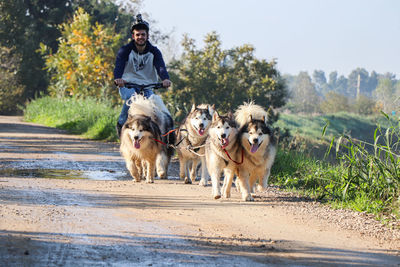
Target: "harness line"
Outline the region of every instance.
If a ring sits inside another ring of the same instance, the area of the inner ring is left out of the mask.
[[[162,135],[163,137],[168,135],[172,133],[173,132],[177,131],[178,129],[179,128],[174,128],[176,129],[173,129]]]
[[[240,163],[232,159],[226,149],[224,148],[223,150],[231,161],[232,161],[238,165],[242,164],[244,159],[244,149],[242,148],[241,158],[241,162]]]
[[[186,151],[187,150],[192,153],[200,157],[205,156],[204,154],[200,154],[193,150],[206,146],[204,145],[202,145],[194,147],[190,144],[186,147]],[[188,136],[184,137],[175,145],[167,144],[162,141],[155,138],[151,138],[155,141],[161,144],[170,146],[171,147],[175,149],[177,148],[177,147],[185,138],[188,139],[187,137]],[[175,128],[162,135],[163,137],[168,135],[178,130],[178,128]],[[180,131],[187,131],[187,129],[180,129]],[[228,156],[230,159],[229,155]]]
[[[204,147],[205,145],[198,146],[196,147],[191,147],[189,144],[186,148],[186,150],[200,157],[202,157],[206,155],[204,154],[200,154],[195,151],[194,150],[194,149]]]

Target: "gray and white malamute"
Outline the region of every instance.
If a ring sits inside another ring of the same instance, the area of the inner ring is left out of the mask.
[[[213,115],[211,125],[209,129],[209,135],[206,141],[205,151],[205,155],[208,172],[210,173],[212,185],[212,194],[215,199],[221,198],[220,178],[222,171],[225,177],[223,187],[223,196],[227,198],[230,197],[230,193],[233,177],[238,171],[238,166],[240,165],[242,149],[238,139],[238,130],[232,114],[230,113],[226,116],[220,116],[216,110]]]
[[[253,103],[246,103],[238,107],[235,113],[235,118],[239,126],[239,137],[240,143],[244,150],[244,158],[243,162],[239,167],[239,176],[240,178],[238,186],[242,194],[248,194],[247,200],[252,200],[250,193],[255,185],[256,181],[258,181],[258,187],[259,191],[264,190],[267,186],[271,168],[274,162],[277,149],[276,146],[276,140],[270,127],[268,126],[267,121],[268,114],[262,107]],[[240,180],[249,181],[244,184],[240,183]]]
[[[141,95],[135,95],[130,100],[130,106],[128,114],[128,118],[121,131],[121,141],[120,150],[125,160],[127,168],[135,181],[139,181],[144,177],[148,183],[154,182],[155,167],[157,171],[157,175],[161,178],[167,178],[168,165],[174,149],[164,144],[174,144],[175,140],[174,132],[167,136],[161,136],[161,133],[167,132],[173,128],[173,121],[169,112],[164,105],[160,97],[156,95],[152,95],[149,99],[145,98]]]
[[[205,161],[204,152],[205,151],[204,147],[206,139],[208,135],[208,131],[214,111],[214,106],[203,104],[196,106],[193,103],[192,109],[178,129],[176,138],[178,143],[176,147],[175,147],[179,158],[180,166],[180,178],[184,180],[186,184],[190,184],[195,180],[198,164],[201,160],[201,179],[199,183],[201,185],[206,186],[208,178]]]

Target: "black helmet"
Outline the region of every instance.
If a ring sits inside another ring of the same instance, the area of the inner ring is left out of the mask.
[[[139,14],[136,16],[136,20],[133,23],[131,27],[131,33],[133,33],[133,30],[136,29],[143,29],[147,31],[149,31],[149,23],[143,20],[141,14]]]

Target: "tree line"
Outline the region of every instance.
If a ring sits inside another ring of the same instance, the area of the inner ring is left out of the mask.
[[[16,112],[18,104],[23,104],[27,99],[31,99],[40,93],[47,93],[47,89],[52,78],[45,68],[45,59],[39,50],[41,43],[51,49],[53,53],[57,52],[60,42],[61,32],[60,25],[70,20],[79,7],[83,8],[91,17],[92,22],[97,22],[114,29],[116,33],[121,33],[125,38],[129,38],[129,29],[132,15],[140,6],[141,0],[131,0],[122,6],[111,0],[59,0],[55,1],[37,0],[14,0],[12,1],[0,1],[0,53],[1,57],[0,76],[0,113],[4,114]]]
[[[112,82],[112,75],[117,49],[130,38],[129,28],[132,20],[140,8],[140,1],[132,1],[130,11],[109,0],[93,0],[89,1],[67,0],[58,1],[50,6],[46,1],[38,0],[1,2],[0,8],[2,24],[0,36],[2,54],[12,55],[1,71],[8,74],[8,80],[2,79],[2,91],[6,93],[0,96],[1,112],[9,111],[15,106],[6,104],[34,97],[40,92],[57,97],[92,97],[104,101],[110,101],[116,105],[122,104],[117,91]],[[215,32],[211,32],[204,39],[204,48],[197,48],[195,41],[187,36],[182,40],[183,54],[178,59],[174,59],[168,66],[173,86],[172,90],[164,90],[161,94],[177,120],[182,119],[193,103],[215,103],[217,108],[225,111],[232,110],[245,101],[253,100],[266,107],[278,108],[286,104],[287,92],[284,81],[276,68],[276,62],[257,59],[254,55],[254,47],[246,44],[229,49],[222,49],[219,35]],[[169,38],[152,26],[151,31],[151,41],[157,44]],[[18,82],[19,91],[11,86],[11,78]],[[6,31],[6,26],[13,30]]]
[[[393,73],[387,73],[381,74],[374,71],[370,73],[363,68],[357,68],[350,73],[346,78],[343,74],[339,76],[336,71],[329,73],[328,78],[323,70],[314,70],[311,76],[306,72],[301,72],[297,75],[284,74],[284,77],[287,82],[290,98],[286,108],[294,112],[317,113],[333,113],[341,111],[352,112],[365,115],[369,115],[381,111],[388,113],[399,111],[400,101],[400,82]]]
[[[40,94],[47,94],[57,97],[93,97],[102,101],[109,101],[116,105],[120,105],[121,101],[112,80],[112,75],[117,49],[129,40],[131,19],[140,11],[141,0],[125,2],[112,0],[65,0],[55,1],[33,0],[0,1],[0,114],[15,112],[18,106]],[[246,44],[228,49],[222,49],[220,37],[216,32],[210,32],[203,40],[204,44],[203,48],[198,48],[195,40],[186,35],[181,42],[183,54],[172,60],[168,66],[173,85],[172,89],[160,92],[176,120],[181,120],[193,103],[215,103],[217,108],[224,111],[233,110],[245,101],[253,101],[267,108],[284,108],[297,112],[321,112],[352,111],[363,114],[370,114],[380,109],[388,112],[395,109],[400,91],[400,84],[393,74],[379,74],[373,71],[369,74],[365,69],[355,69],[347,78],[332,71],[327,78],[323,71],[317,69],[311,76],[304,71],[296,75],[281,75],[276,67],[276,62],[255,58],[253,45]],[[157,45],[167,40],[168,36],[151,26],[151,41]],[[154,21],[145,14],[148,21]]]

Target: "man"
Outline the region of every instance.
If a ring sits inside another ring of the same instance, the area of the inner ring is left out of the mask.
[[[171,84],[167,70],[160,50],[149,42],[149,24],[141,18],[141,14],[138,14],[132,25],[131,30],[133,40],[128,44],[121,47],[118,52],[114,72],[114,82],[119,88],[119,92],[121,96],[125,101],[117,123],[117,132],[120,137],[121,129],[127,119],[129,107],[126,102],[131,96],[139,92],[139,88],[129,88],[125,87],[126,82],[141,85],[145,85],[159,82],[158,81],[159,77],[162,81],[163,87],[168,88]],[[145,89],[143,93],[145,97],[149,97],[155,93],[150,89]]]

